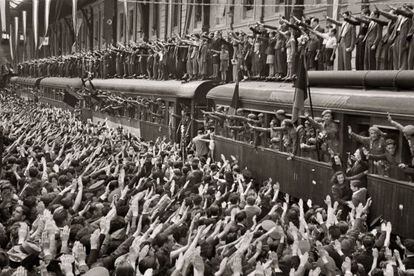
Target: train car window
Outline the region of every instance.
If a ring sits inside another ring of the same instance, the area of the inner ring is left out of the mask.
[[[381,131],[383,133],[383,137],[385,141],[385,149],[383,155],[374,155],[370,156],[370,173],[377,174],[383,176],[389,177],[400,180],[407,180],[405,175],[402,170],[398,169],[398,164],[405,161],[409,160],[410,157],[405,155],[405,153],[409,153],[408,145],[398,130],[392,127],[374,125],[374,127],[378,127]]]

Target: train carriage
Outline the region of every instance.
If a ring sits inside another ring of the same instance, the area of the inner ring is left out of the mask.
[[[152,102],[161,101],[153,106],[129,105],[128,110],[122,110],[115,117],[98,111],[93,112],[94,120],[101,120],[107,118],[115,126],[120,125],[125,126],[132,131],[136,133],[145,140],[154,140],[160,137],[165,137],[171,140],[179,141],[180,133],[181,114],[184,109],[186,114],[190,119],[189,123],[185,124],[188,129],[184,132],[191,138],[199,127],[195,121],[191,121],[191,118],[201,118],[201,110],[207,109],[206,95],[209,90],[217,84],[211,81],[196,81],[184,84],[175,80],[163,81],[127,79],[96,79],[91,82],[86,83],[88,88],[111,93],[131,100],[142,99]]]
[[[343,157],[357,149],[357,144],[348,136],[347,129],[349,124],[356,133],[366,132],[370,126],[375,125],[398,143],[398,157],[407,164],[411,157],[406,140],[400,132],[388,123],[387,112],[392,113],[393,119],[404,125],[414,124],[414,115],[413,71],[361,72],[310,72],[311,96],[316,117],[321,116],[322,110],[331,109],[339,128],[340,150]],[[178,81],[164,81],[121,79],[96,79],[86,83],[87,88],[96,90],[101,94],[124,96],[123,99],[145,99],[153,102],[160,100],[164,109],[161,116],[156,117],[157,111],[148,106],[144,108],[138,105],[131,109],[128,105],[114,112],[103,111],[95,105],[84,104],[87,108],[92,107],[89,115],[96,120],[107,120],[111,126],[122,126],[136,133],[146,140],[151,140],[165,136],[178,142],[180,134],[181,111],[185,110],[188,116],[194,118],[202,118],[201,110],[210,110],[214,106],[229,106],[232,100],[235,84],[217,86],[215,82],[207,81],[197,81],[184,84]],[[263,134],[257,146],[245,141],[239,141],[229,137],[229,133],[219,124],[215,136],[216,152],[235,156],[240,160],[242,167],[247,166],[255,175],[259,181],[270,176],[281,183],[281,190],[295,197],[311,198],[315,203],[322,204],[326,195],[331,193],[330,179],[333,174],[331,164],[298,154],[290,161],[288,153],[268,148],[270,138]],[[367,178],[369,195],[374,199],[371,214],[372,218],[382,215],[384,219],[392,222],[394,232],[406,237],[414,237],[413,227],[414,205],[410,202],[414,196],[414,184],[408,181],[407,175],[397,168],[393,168],[391,176],[386,177],[371,170]],[[264,114],[265,125],[268,125],[277,109],[291,110],[294,89],[290,83],[242,82],[239,88],[241,108],[247,113]],[[46,78],[42,79],[13,77],[10,82],[19,90],[31,95],[31,87],[38,87],[39,100],[67,108],[71,108],[62,102],[63,92],[69,86],[76,90],[83,88],[81,79],[59,78]],[[203,126],[193,120],[189,127],[188,137],[195,135],[195,131]],[[308,100],[305,107],[309,110]]]
[[[23,77],[22,77],[15,76],[10,78],[10,83],[12,88],[15,89],[16,93],[21,97],[27,100],[34,100],[34,97],[33,90],[39,83],[39,78]]]
[[[365,72],[352,72],[353,76],[347,76],[337,72],[333,75],[316,72],[311,72],[310,77],[310,83],[315,87],[311,88],[311,95],[315,116],[321,116],[323,110],[329,109],[333,112],[334,118],[338,125],[342,157],[346,156],[357,148],[357,144],[349,136],[347,130],[350,125],[355,132],[366,132],[370,126],[375,125],[398,143],[398,157],[409,164],[410,158],[409,149],[406,140],[401,133],[390,124],[387,119],[387,112],[391,113],[394,119],[404,125],[414,124],[414,100],[413,85],[409,80],[414,72],[402,74],[398,77],[398,72],[388,72],[386,77],[382,78],[378,82],[373,81],[372,75]],[[219,130],[215,136],[216,152],[227,156],[233,155],[241,161],[241,167],[248,167],[261,182],[269,177],[280,182],[281,190],[297,198],[310,198],[318,204],[323,204],[326,195],[331,193],[331,185],[329,181],[333,173],[331,164],[302,156],[295,156],[291,161],[288,153],[274,150],[269,148],[269,137],[262,136],[261,143],[257,146],[245,141],[236,141],[227,130]],[[385,220],[390,220],[393,224],[393,231],[407,237],[413,237],[413,226],[414,206],[411,201],[414,196],[414,184],[408,181],[408,176],[395,166],[391,178],[376,174],[371,168],[368,177],[368,191],[373,200],[372,218],[382,215]],[[292,102],[294,95],[294,88],[292,84],[280,83],[246,82],[239,85],[240,104],[245,113],[262,114],[267,128],[277,109],[284,109],[289,113],[292,108]],[[216,107],[231,105],[235,84],[228,84],[213,88],[207,95],[208,99],[212,101]],[[309,110],[309,99],[305,103],[305,108]],[[325,87],[329,85],[337,88]]]
[[[83,89],[83,84],[80,78],[68,78],[50,77],[47,78],[42,78],[39,82],[39,94],[42,102],[47,103],[53,106],[65,108],[71,110],[75,109],[73,107],[63,102],[65,92],[71,90],[77,91]],[[83,107],[84,105],[83,101],[81,97],[79,97],[79,107]]]

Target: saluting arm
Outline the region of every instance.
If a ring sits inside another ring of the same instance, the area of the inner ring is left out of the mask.
[[[252,124],[248,124],[250,128],[256,131],[265,132],[270,132],[270,128],[266,128],[250,125]]]
[[[378,12],[383,16],[390,20],[395,21],[398,19],[398,16],[391,14],[382,10],[378,9]]]
[[[383,26],[389,25],[388,24],[388,22],[380,19],[378,18],[372,17],[374,18],[371,18],[369,19]]]
[[[393,120],[392,119],[390,114],[388,114],[388,120],[390,123],[392,125],[398,129],[399,131],[403,132],[404,126],[401,124]]]
[[[333,19],[334,18],[326,17],[326,20],[329,22],[338,26],[342,26],[342,23]]]

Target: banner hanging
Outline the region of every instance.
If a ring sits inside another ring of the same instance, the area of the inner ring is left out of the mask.
[[[45,29],[44,36],[47,36],[49,24],[50,7],[51,0],[45,0]]]
[[[33,20],[33,26],[34,44],[36,50],[38,46],[38,12],[39,0],[33,0],[33,14],[32,12]]]
[[[14,17],[14,40],[15,46],[14,44],[16,51],[16,58],[17,56],[17,50],[19,39],[19,19],[18,17]]]
[[[10,36],[9,42],[10,50],[10,54],[12,62],[14,61],[13,45],[13,40]],[[12,25],[10,23],[9,29],[11,35],[12,33]]]
[[[72,13],[73,25],[73,29],[75,33],[75,42],[77,39],[77,33],[76,35],[77,29],[76,31],[77,25],[77,14],[76,16],[77,8],[77,0],[72,0]]]
[[[124,18],[121,19],[124,20],[125,18],[125,38],[127,44],[129,41],[129,26],[128,9],[128,4],[127,0],[123,0],[124,8]]]
[[[23,32],[23,36],[24,44],[26,44],[26,40],[27,32],[26,34],[27,28],[27,13],[26,11],[22,11],[22,16]]]
[[[7,33],[6,11],[6,0],[0,0],[0,10],[1,24],[2,34]]]

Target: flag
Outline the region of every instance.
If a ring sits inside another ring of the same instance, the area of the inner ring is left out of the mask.
[[[112,43],[113,34],[114,22],[113,22],[115,14],[115,10],[114,1],[110,0],[104,0],[104,39],[105,41],[108,45]],[[115,6],[117,3],[117,1],[115,1]]]
[[[15,16],[17,17],[14,17],[14,40],[15,46],[14,44],[15,50],[15,56],[17,60],[18,58],[18,50],[19,34],[19,17]]]
[[[38,46],[38,10],[39,0],[33,0],[33,24],[34,42],[34,46],[36,50]]]
[[[26,34],[27,28],[27,11],[22,11],[22,17],[23,29],[23,33],[24,45],[26,45],[26,40],[27,32]]]
[[[73,29],[75,36],[75,43],[77,40],[77,0],[72,0],[72,15],[73,25]]]
[[[1,23],[2,37],[5,38],[3,36],[9,32],[8,27],[10,23],[9,21],[10,15],[10,4],[9,0],[0,0],[0,13]],[[10,36],[12,35],[11,33]]]
[[[234,90],[230,107],[229,112],[230,115],[234,115],[239,107],[240,107],[239,87],[239,81],[236,81],[235,87]]]
[[[50,7],[51,0],[45,0],[45,30],[44,35],[46,38],[48,31],[49,23]]]
[[[125,18],[125,35],[126,41],[128,44],[129,40],[129,27],[128,10],[128,4],[127,0],[123,0],[124,8],[124,18],[121,19],[124,20]],[[123,35],[122,33],[121,36]]]
[[[295,123],[297,122],[299,117],[299,113],[304,110],[304,103],[305,101],[308,97],[308,82],[307,71],[305,65],[305,61],[304,56],[305,55],[301,54],[299,60],[297,71],[297,79],[296,79],[294,84],[295,90],[292,109],[292,122]]]
[[[11,60],[14,61],[13,43],[12,34],[13,34],[12,32],[13,28],[12,30],[12,26],[11,23],[9,27],[10,31],[10,37],[9,42],[10,52]]]

